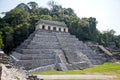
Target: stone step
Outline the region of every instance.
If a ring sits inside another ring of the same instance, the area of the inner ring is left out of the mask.
[[[61,45],[57,42],[46,42],[45,44],[43,43],[39,44],[41,43],[35,42],[31,42],[28,46],[32,45],[33,47],[35,45],[40,47],[41,45],[41,47],[44,46],[50,47],[51,46],[59,46]]]
[[[69,71],[70,70],[74,70],[83,69],[87,68],[92,67],[92,64],[90,64],[86,62],[75,62],[77,63],[67,64],[66,65]]]
[[[77,38],[73,35],[71,35],[65,34],[67,35],[56,34],[57,37],[62,38],[60,37],[64,38],[66,37],[69,38]]]
[[[70,35],[70,33],[62,32],[51,32],[57,35]]]
[[[11,53],[13,54],[9,55],[12,56],[16,58],[16,59],[20,59],[22,54],[15,51]]]
[[[78,38],[68,37],[56,37],[60,40],[78,40]]]
[[[34,69],[29,70],[28,72],[40,72],[45,71],[54,70],[55,65],[53,64],[50,65],[38,67]]]
[[[60,49],[62,47],[58,44],[54,45],[50,44],[52,45],[44,45],[36,44],[38,45],[34,44],[29,44],[31,45],[28,45],[26,49]]]
[[[62,44],[60,45],[67,46],[75,46],[80,47],[84,47],[86,45],[81,45],[80,43],[75,41],[74,43],[68,42],[69,43],[63,42],[59,42]]]
[[[20,58],[20,60],[36,60],[39,59],[37,60],[42,59],[51,59],[55,58],[55,54],[51,53],[49,54],[22,54]]]
[[[62,47],[62,49],[75,50],[83,50],[85,48],[82,46],[75,45],[67,44],[65,45],[61,45]]]
[[[28,70],[36,68],[39,66],[45,66],[50,65],[55,63],[55,59],[42,59],[38,60],[21,60],[16,62],[15,65],[20,66],[18,65],[23,66]]]
[[[52,54],[50,55],[54,54],[55,55],[58,51],[58,53],[62,53],[63,52],[59,49],[21,49],[21,50],[23,54],[27,54],[30,55],[28,54],[32,55],[36,54],[37,55],[41,54],[39,55],[43,54],[47,55],[48,54]]]
[[[37,32],[42,32],[49,33],[54,32],[50,30],[46,30],[40,29],[38,30],[34,30]]]
[[[53,45],[59,45],[59,42],[56,41],[52,42],[47,42],[41,41],[39,42],[31,41],[29,45],[48,45],[46,46]]]
[[[43,35],[35,34],[35,37],[40,38],[56,38],[56,36],[52,35],[51,36],[47,35]]]
[[[108,59],[106,57],[102,55],[102,56],[91,50],[82,50],[82,53],[86,55],[90,60],[93,64],[100,64],[106,61]]]
[[[18,50],[22,48],[26,48],[27,46],[31,41],[31,39],[28,39],[26,40],[17,47],[16,49],[18,49]]]
[[[55,38],[38,38],[34,37],[33,40],[33,41],[38,42],[54,42],[59,41]]]
[[[74,39],[71,38],[70,40],[70,38],[66,39],[58,39],[61,44],[64,42],[69,43],[73,43],[80,40],[77,39],[72,38]]]
[[[54,33],[50,32],[36,32],[36,34],[41,35],[47,35],[51,36],[56,35]]]
[[[71,50],[64,50],[64,54],[67,59],[68,63],[80,62],[86,60],[87,60],[89,59],[86,57],[84,57],[83,53],[78,50],[75,51]],[[81,56],[82,56],[82,57],[81,58]],[[87,58],[87,59],[86,59],[86,58]]]

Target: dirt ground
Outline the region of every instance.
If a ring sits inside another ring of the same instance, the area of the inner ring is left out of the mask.
[[[74,80],[84,80],[82,79],[87,80],[112,80],[117,77],[113,75],[37,75],[39,79],[40,78],[47,80],[49,79],[50,80],[58,79],[58,80],[62,79],[61,80],[65,79],[66,80],[66,79],[71,80],[69,79]]]

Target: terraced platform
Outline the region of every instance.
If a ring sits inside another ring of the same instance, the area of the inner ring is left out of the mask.
[[[105,62],[106,60],[107,62],[107,58],[103,56],[104,54],[102,56],[98,54],[81,41],[79,41],[75,36],[68,34],[70,33],[63,32],[59,32],[44,30],[39,30],[41,29],[37,30],[29,36],[29,38],[22,43],[15,51],[13,51],[11,56],[15,59],[14,60],[15,65],[25,67],[26,70],[35,71],[41,71],[57,69],[58,70],[78,69],[82,69],[90,67],[94,64],[100,64]],[[52,66],[52,67],[50,66],[51,64]]]
[[[57,70],[65,70],[78,69],[82,69],[86,68],[91,67],[95,64],[101,64],[109,60],[109,58],[105,56],[107,55],[103,53],[99,54],[95,51],[93,50],[81,41],[80,41],[73,35],[72,35],[68,32],[59,31],[51,30],[45,30],[37,28],[25,41],[12,52],[11,56],[14,60],[14,64],[17,66],[21,66],[25,68],[26,70],[31,71],[43,71],[56,69]],[[53,21],[52,23],[54,23]],[[43,27],[45,27],[44,25]]]

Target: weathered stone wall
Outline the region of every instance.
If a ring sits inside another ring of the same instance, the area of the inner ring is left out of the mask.
[[[10,57],[8,56],[4,53],[0,53],[0,63],[5,64],[10,64],[11,65],[12,64],[10,60]]]
[[[7,68],[6,65],[2,64],[0,64],[0,65],[2,68],[2,73],[0,78],[2,79],[0,80],[26,80],[26,76],[27,77],[25,72],[21,69],[11,68]]]

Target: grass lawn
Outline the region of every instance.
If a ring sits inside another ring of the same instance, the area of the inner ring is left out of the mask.
[[[45,74],[43,75],[47,74],[45,75],[59,74],[92,74],[96,73],[94,74],[99,73],[109,73],[107,74],[112,73],[116,73],[120,74],[120,64],[114,63],[105,63],[101,65],[96,65],[91,68],[89,68],[82,70],[75,70],[61,71],[56,71],[56,70],[41,72],[35,72],[32,74]]]
[[[35,72],[31,74],[35,74],[46,75],[48,75],[59,74],[57,75],[61,74],[65,75],[66,74],[100,74],[113,75],[117,75],[117,76],[119,79],[115,79],[118,80],[120,80],[120,70],[120,64],[114,63],[105,63],[101,65],[96,65],[91,68],[89,68],[82,70],[75,70],[61,71],[56,71],[56,70],[41,72]]]

